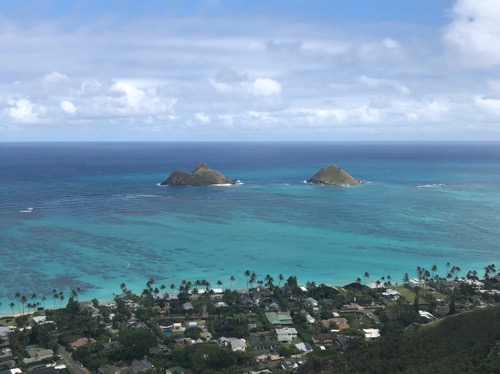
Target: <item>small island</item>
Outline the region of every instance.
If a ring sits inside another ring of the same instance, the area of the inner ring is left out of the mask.
[[[346,186],[361,184],[362,182],[356,179],[340,168],[333,164],[331,164],[320,170],[313,176],[307,180],[307,183],[319,184],[323,185]]]
[[[170,175],[161,185],[181,186],[227,186],[235,184],[238,180],[230,179],[219,172],[210,168],[204,163],[200,164],[190,173],[182,171],[173,171]]]

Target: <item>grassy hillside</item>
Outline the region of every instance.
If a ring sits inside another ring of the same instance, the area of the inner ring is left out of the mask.
[[[348,373],[500,373],[500,306],[484,309],[449,317],[431,324],[414,326],[403,333],[396,333],[382,337],[377,341],[346,353]],[[316,367],[303,368],[302,373],[315,373],[345,370],[346,361],[336,355],[327,360],[322,360],[320,369],[317,361],[313,358],[312,362],[316,363]]]

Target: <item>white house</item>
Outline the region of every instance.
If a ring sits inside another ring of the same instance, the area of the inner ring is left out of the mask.
[[[314,324],[316,322],[315,318],[314,318],[309,314],[307,314],[306,317],[307,322],[310,324]]]
[[[224,347],[231,347],[231,348],[233,352],[238,351],[245,351],[246,349],[246,340],[244,339],[232,338],[228,338],[222,337],[218,339],[218,342],[219,346]]]
[[[296,329],[292,327],[286,327],[288,328],[284,328],[276,329],[277,339],[280,342],[290,342],[297,338],[298,333]]]

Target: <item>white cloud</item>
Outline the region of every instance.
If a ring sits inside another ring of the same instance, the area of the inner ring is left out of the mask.
[[[196,120],[203,124],[207,124],[211,122],[210,116],[209,116],[202,112],[197,112],[195,115]]]
[[[234,91],[234,87],[233,86],[229,84],[224,82],[220,82],[213,78],[209,78],[208,80],[211,85],[215,88],[215,90],[221,93],[230,93]]]
[[[384,46],[390,49],[400,48],[400,44],[395,40],[391,38],[385,38],[382,42]]]
[[[498,121],[500,121],[500,101],[499,99],[487,98],[476,97],[474,100],[476,105],[482,110],[491,115],[496,116]]]
[[[234,121],[233,117],[230,115],[219,115],[218,119],[219,118],[224,124],[231,126],[233,125]]]
[[[41,115],[46,112],[44,107],[33,103],[27,99],[9,99],[8,103],[12,107],[6,109],[7,114],[13,121],[21,123],[39,123],[41,119],[40,118]]]
[[[445,43],[459,52],[466,64],[479,67],[492,67],[500,64],[500,1],[496,0],[457,0],[452,10],[453,21],[444,30],[444,39]]]
[[[394,89],[401,93],[401,94],[406,95],[410,93],[410,89],[400,82],[394,80],[384,79],[378,79],[369,77],[365,75],[363,75],[358,78],[359,82],[367,86],[372,88],[389,87]]]
[[[63,111],[68,114],[73,115],[76,113],[77,109],[75,105],[70,101],[65,100],[60,103],[60,106]]]
[[[281,84],[277,81],[269,78],[257,78],[252,82],[246,85],[249,92],[257,96],[262,96],[266,97],[271,96],[278,96],[281,94],[282,88]]]
[[[49,74],[48,74],[43,77],[43,82],[49,85],[55,85],[67,82],[70,78],[68,76],[58,72],[53,72]]]
[[[103,105],[103,108],[111,114],[115,114],[127,116],[134,116],[136,115],[145,116],[167,112],[171,110],[176,102],[175,98],[160,96],[157,92],[157,87],[151,87],[145,90],[140,89],[131,83],[124,81],[117,81],[110,88],[111,95],[99,96],[94,103],[94,109],[100,111],[99,106]]]

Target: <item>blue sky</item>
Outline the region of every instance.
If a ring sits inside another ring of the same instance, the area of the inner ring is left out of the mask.
[[[0,1],[0,141],[135,140],[500,140],[500,2],[496,0],[361,0],[351,1],[329,0],[235,0],[47,1]]]

